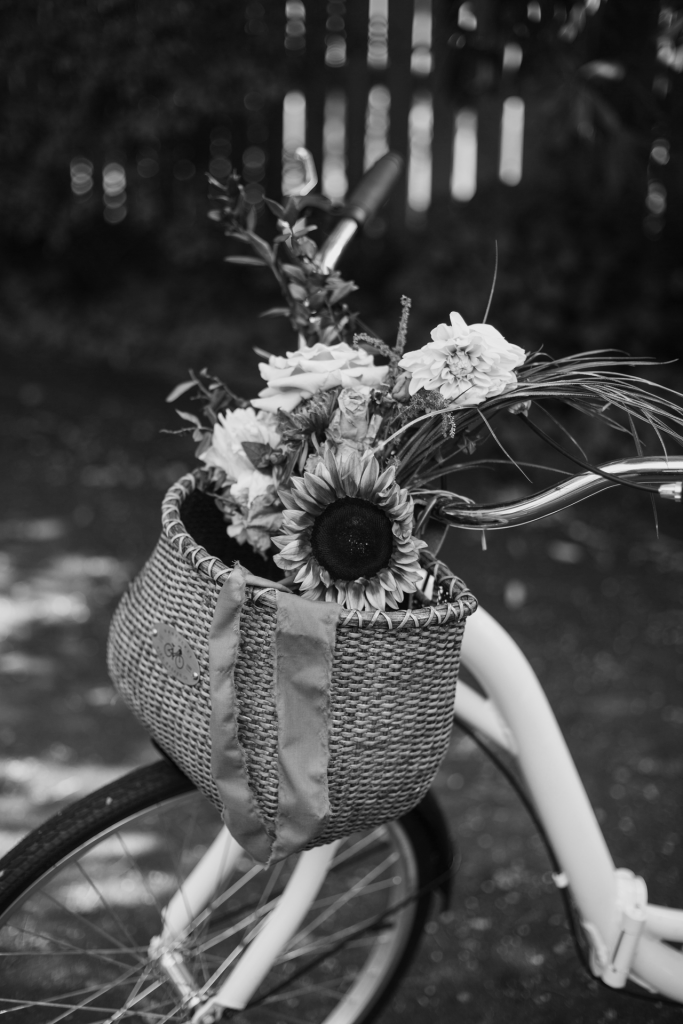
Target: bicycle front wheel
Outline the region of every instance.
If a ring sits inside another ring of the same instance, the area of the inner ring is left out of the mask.
[[[151,938],[160,934],[162,909],[208,848],[222,825],[217,812],[174,765],[162,761],[136,771],[69,807],[28,836],[0,862],[0,1012],[6,1024],[54,1024],[58,1022],[142,1022],[153,1024],[192,1019],[177,989],[148,950]],[[371,1019],[385,1002],[413,954],[430,904],[429,840],[416,815],[349,838],[339,847],[328,875],[310,911],[248,1007],[235,1015],[246,1024],[296,1021],[302,1024],[350,1024]],[[276,903],[298,858],[294,857],[263,871],[245,855],[205,913],[198,916],[178,950],[197,988],[213,991],[212,977],[228,957],[236,958]]]

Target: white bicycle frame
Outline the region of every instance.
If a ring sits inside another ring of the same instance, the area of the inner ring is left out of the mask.
[[[557,722],[537,676],[518,645],[490,615],[480,608],[467,622],[462,651],[462,666],[473,674],[484,691],[485,697],[461,680],[458,684],[454,716],[514,757],[562,869],[554,878],[559,888],[569,887],[590,945],[592,972],[613,988],[621,988],[629,978],[650,991],[683,1002],[683,955],[664,942],[683,942],[683,911],[648,904],[646,882],[627,869],[615,867],[596,817]],[[300,927],[334,861],[337,843],[302,853],[283,894],[266,917],[255,923],[251,938],[215,974],[226,979],[210,998],[197,989],[182,960],[182,943],[189,929],[221,888],[228,884],[229,877],[243,851],[224,829],[165,909],[163,932],[149,948],[194,1013],[194,1024],[215,1020],[223,1009],[243,1009]]]

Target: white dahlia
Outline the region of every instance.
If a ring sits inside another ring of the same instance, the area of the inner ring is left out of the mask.
[[[508,342],[495,328],[487,324],[475,324],[468,326],[460,314],[451,311],[449,325],[442,323],[431,331],[432,340],[420,349],[402,356],[399,365],[410,373],[409,392],[411,396],[423,388],[429,391],[438,390],[444,400],[458,407],[477,406],[487,399],[511,390],[518,383],[514,369],[524,362],[526,354],[522,348]]]
[[[282,534],[273,538],[273,544],[282,550],[274,557],[275,563],[288,574],[284,582],[297,587],[303,597],[313,600],[336,601],[346,607],[362,610],[397,608],[405,594],[414,592],[421,578],[419,551],[427,545],[412,535],[414,507],[408,492],[396,483],[394,466],[382,471],[379,462],[369,450],[362,454],[355,448],[343,445],[337,449],[328,448],[313,471],[291,479],[290,489],[279,493],[284,506]]]
[[[281,439],[274,425],[274,418],[263,413],[255,413],[254,409],[247,407],[237,409],[220,414],[214,428],[210,447],[199,456],[207,466],[223,470],[230,484],[230,495],[236,503],[246,508],[258,497],[274,490],[273,474],[256,469],[243,448],[243,442],[255,442],[277,448]]]

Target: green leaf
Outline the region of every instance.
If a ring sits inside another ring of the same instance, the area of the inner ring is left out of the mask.
[[[255,251],[261,254],[264,259],[269,260],[272,258],[272,253],[269,245],[257,235],[254,232],[251,228],[245,233],[249,243]]]
[[[338,338],[338,331],[336,326],[330,325],[324,329],[321,336],[321,340],[323,344],[328,345],[332,344],[335,338]]]
[[[205,429],[204,426],[197,416],[191,413],[176,409],[176,414],[181,418],[186,421],[191,423],[197,427],[201,429]]]
[[[261,317],[290,316],[290,311],[289,307],[272,307],[258,315]]]
[[[357,286],[352,282],[345,282],[338,287],[335,288],[330,297],[330,303],[334,305],[345,298],[354,291],[358,290]]]
[[[212,436],[209,432],[205,432],[202,437],[198,446],[195,451],[195,457],[199,457],[211,446],[212,440]],[[195,440],[199,440],[196,437]]]
[[[249,460],[257,470],[269,469],[271,464],[269,458],[274,450],[269,444],[264,443],[244,441],[242,447]]]
[[[244,255],[246,256],[241,256],[226,256],[223,261],[234,264],[249,266],[268,266],[262,259],[255,257]]]
[[[286,215],[286,211],[280,204],[273,200],[266,198],[265,197],[264,201],[269,210],[277,217],[280,219],[285,219]]]
[[[304,301],[308,296],[306,289],[295,282],[293,282],[288,285],[288,290],[294,299],[300,301]]]
[[[195,380],[190,380],[178,384],[165,399],[166,403],[171,403],[177,400],[182,395],[194,387],[199,383]]]
[[[288,263],[282,265],[282,271],[289,277],[301,282],[306,282],[306,275],[302,268],[294,264]]]

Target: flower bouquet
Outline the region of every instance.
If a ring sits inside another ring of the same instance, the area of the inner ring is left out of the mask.
[[[286,304],[264,314],[288,316],[298,338],[298,348],[282,356],[260,352],[259,370],[266,386],[249,402],[204,371],[175,388],[169,402],[193,390],[202,407],[202,418],[182,410],[180,416],[192,422],[203,489],[214,496],[229,537],[281,570],[283,583],[306,599],[340,603],[345,609],[392,610],[423,597],[424,572],[419,562],[440,512],[469,501],[442,486],[451,474],[480,463],[471,459],[482,441],[493,437],[509,462],[499,415],[513,413],[552,447],[559,447],[534,419],[534,408],[552,416],[546,404],[554,399],[631,434],[640,453],[639,422],[682,441],[683,414],[662,389],[624,371],[651,362],[606,350],[554,359],[542,352],[527,353],[486,322],[470,325],[456,312],[432,330],[430,339],[415,351],[405,352],[410,301],[404,297],[397,336],[392,346],[365,329],[346,302],[356,285],[320,267],[319,253],[297,199],[284,206],[268,201],[279,229],[271,245],[256,234],[237,178],[224,187],[213,182],[219,204],[214,214],[230,237],[250,245],[253,255],[227,257],[232,262],[269,268],[279,283]],[[575,464],[590,469],[577,444],[563,453]]]
[[[230,237],[249,245],[253,253],[228,259],[272,270],[286,303],[267,313],[289,317],[299,345],[282,357],[260,352],[264,388],[249,401],[203,369],[175,388],[168,401],[193,397],[200,413],[178,410],[197,443],[199,467],[172,486],[162,505],[163,530],[155,552],[120,603],[110,631],[109,668],[116,686],[158,743],[222,811],[232,835],[262,863],[399,817],[423,799],[448,745],[462,633],[477,601],[438,558],[439,517],[473,503],[445,486],[489,436],[505,451],[495,419],[504,412],[519,417],[551,444],[555,444],[532,419],[533,409],[554,398],[638,437],[638,422],[683,441],[683,415],[666,394],[623,371],[635,361],[603,351],[559,359],[527,353],[485,322],[468,326],[457,312],[436,327],[420,349],[405,352],[410,302],[404,298],[396,339],[391,346],[368,330],[346,302],[356,287],[322,262],[299,200],[268,204],[278,223],[272,242],[261,238],[237,178],[223,186],[213,182],[219,204],[214,213]]]

